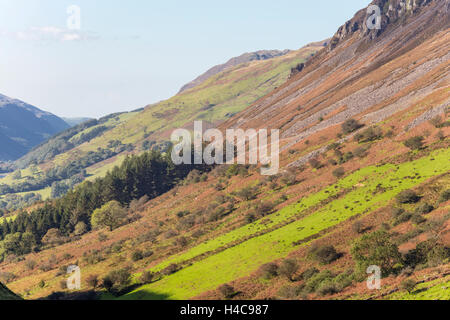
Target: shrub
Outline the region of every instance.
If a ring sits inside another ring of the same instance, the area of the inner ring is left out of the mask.
[[[401,204],[406,204],[417,203],[420,199],[420,198],[417,194],[417,193],[411,190],[405,190],[401,192],[396,196],[396,198],[397,202]]]
[[[180,267],[176,264],[172,264],[170,265],[161,271],[162,274],[167,276],[175,273],[179,271],[180,269]]]
[[[234,288],[230,285],[229,284],[225,284],[221,286],[218,289],[223,298],[228,299],[232,298],[235,294],[236,293]]]
[[[371,265],[376,265],[380,267],[384,275],[388,275],[394,271],[394,266],[402,262],[402,258],[397,246],[391,242],[389,233],[382,231],[377,231],[372,233],[364,235],[359,239],[355,241],[351,249],[351,253],[353,258],[356,263],[358,270],[361,274],[365,274],[367,267]]]
[[[363,131],[362,133],[356,134],[354,140],[360,143],[369,142],[371,142],[382,138],[383,136],[382,131],[380,128],[376,127],[370,127]]]
[[[329,245],[325,245],[327,246],[316,247],[318,248],[313,248],[310,253],[314,258],[315,259],[322,264],[329,264],[339,258],[339,255],[333,246]]]
[[[38,285],[40,288],[44,288],[46,284],[44,280],[40,280],[40,283],[39,281]]]
[[[119,293],[125,289],[129,286],[130,282],[131,275],[129,269],[125,268],[124,269],[114,270],[109,273],[103,280],[103,283],[106,289],[111,293],[115,294]]]
[[[292,172],[287,172],[283,174],[281,178],[281,182],[286,185],[289,186],[295,185],[298,181],[297,180],[296,174]]]
[[[438,116],[437,116],[433,118],[429,121],[434,127],[439,128],[441,127],[442,123],[443,123],[442,118],[439,114]]]
[[[405,212],[405,210],[401,208],[393,208],[392,213],[392,217],[394,218],[398,218],[399,216]]]
[[[253,214],[247,214],[245,217],[245,222],[248,224],[252,223],[257,220],[257,217]]]
[[[261,266],[260,271],[262,275],[265,279],[270,279],[274,278],[278,276],[279,268],[277,264],[273,263],[268,263]]]
[[[319,169],[323,167],[323,165],[319,160],[315,159],[313,159],[309,160],[309,162],[310,166],[314,169]]]
[[[427,214],[433,211],[434,209],[435,208],[431,205],[427,203],[424,203],[415,208],[415,213],[420,215],[425,214]]]
[[[287,278],[291,281],[293,281],[293,277],[297,271],[298,269],[298,265],[296,261],[292,259],[285,259],[281,264],[279,268],[279,273]]]
[[[29,270],[33,270],[36,266],[37,265],[36,261],[32,260],[27,260],[25,263],[26,268]]]
[[[404,143],[405,146],[412,150],[417,150],[422,148],[424,143],[424,137],[422,136],[414,136],[416,137],[412,137],[406,140]]]
[[[315,275],[320,272],[317,268],[313,267],[308,269],[301,274],[301,279],[305,281],[309,280],[311,278]]]
[[[365,228],[364,224],[360,221],[356,221],[352,226],[352,229],[355,233],[360,234],[364,233],[365,229]]]
[[[59,284],[61,290],[63,290],[67,289],[67,281],[65,280],[61,280]]]
[[[449,201],[450,199],[450,189],[446,189],[448,190],[443,191],[440,196],[438,200],[439,203],[443,203]]]
[[[334,282],[330,280],[326,280],[328,281],[323,281],[323,282],[319,284],[318,288],[316,289],[316,293],[322,296],[334,294],[338,292],[337,288]]]
[[[406,279],[408,280],[404,280],[401,284],[401,289],[407,291],[408,293],[412,293],[414,290],[417,284],[413,279]]]
[[[97,286],[99,281],[98,279],[98,276],[96,275],[89,275],[86,279],[86,284],[87,282],[88,286],[93,288],[94,290]]]
[[[255,213],[259,216],[263,217],[271,213],[273,210],[275,206],[273,203],[269,202],[261,202],[255,205]]]
[[[249,201],[255,199],[257,194],[257,189],[255,188],[250,187],[246,187],[237,192],[236,195],[242,199],[246,201]]]
[[[411,220],[414,224],[418,225],[423,223],[427,221],[426,220],[422,215],[416,213],[411,216]]]
[[[410,221],[413,215],[409,212],[405,212],[401,214],[394,220],[394,226],[396,226],[402,223],[404,223]]]
[[[344,154],[342,160],[343,158],[343,162],[347,162],[354,158],[354,157],[353,153],[349,151],[350,152],[347,152]]]
[[[334,277],[330,270],[325,270],[323,271],[315,274],[308,280],[306,282],[304,290],[307,293],[311,293],[316,291],[323,282],[327,282],[333,279]]]
[[[349,119],[342,124],[342,132],[345,134],[349,134],[363,127],[364,126],[357,121],[358,120],[353,119]]]
[[[333,171],[333,175],[337,178],[342,178],[345,174],[345,169],[343,167],[339,167],[341,168],[338,168]]]
[[[360,147],[356,148],[353,152],[353,154],[359,158],[365,158],[367,155],[367,149],[363,147]]]
[[[154,278],[154,274],[153,273],[149,271],[144,271],[146,272],[143,272],[139,280],[140,280],[141,284],[148,284],[152,282]]]
[[[132,261],[134,261],[135,262],[143,259],[143,254],[141,250],[136,250],[132,252],[131,257]]]
[[[294,299],[300,294],[301,288],[301,287],[294,286],[290,285],[285,285],[279,289],[278,294],[279,297],[285,299]]]

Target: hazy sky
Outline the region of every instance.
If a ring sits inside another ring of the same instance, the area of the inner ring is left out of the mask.
[[[210,0],[173,1],[169,0],[0,0],[0,93],[23,100],[38,107],[61,116],[85,116],[96,117],[119,111],[133,110],[169,97],[175,94],[181,86],[213,66],[243,53],[264,49],[297,49],[310,42],[321,40],[333,35],[337,28],[370,2],[369,0],[269,0],[230,0],[226,1]],[[71,4],[81,8],[81,30],[68,29],[67,19],[72,15],[66,11]]]

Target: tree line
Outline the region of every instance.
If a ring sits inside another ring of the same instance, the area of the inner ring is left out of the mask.
[[[94,211],[110,201],[117,201],[124,206],[128,206],[131,201],[146,196],[150,198],[154,198],[170,190],[193,170],[205,171],[210,169],[205,165],[174,165],[170,157],[170,153],[162,154],[156,151],[150,151],[138,156],[128,156],[123,163],[110,171],[102,178],[98,178],[94,181],[86,181],[67,193],[64,197],[46,202],[42,207],[34,210],[30,213],[19,213],[15,219],[5,219],[0,226],[0,255],[17,254],[25,254],[40,248],[42,239],[49,229],[58,229],[61,234],[67,236],[73,233],[76,225],[82,222],[91,229],[91,216]]]

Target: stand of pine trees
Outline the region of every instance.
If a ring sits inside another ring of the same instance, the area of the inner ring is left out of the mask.
[[[111,200],[115,200],[126,206],[134,199],[138,199],[146,195],[151,199],[156,197],[172,189],[178,182],[186,177],[191,170],[208,171],[210,167],[203,165],[174,165],[170,157],[170,153],[164,154],[154,151],[137,156],[128,157],[121,165],[108,172],[104,178],[98,178],[94,182],[86,181],[60,199],[49,201],[42,207],[29,213],[19,213],[15,219],[5,219],[0,226],[0,256],[3,250],[3,256],[10,254],[22,255],[39,249],[42,237],[51,229],[59,229],[60,233],[67,236],[71,234],[78,223],[83,222],[90,228],[90,219],[92,212]]]

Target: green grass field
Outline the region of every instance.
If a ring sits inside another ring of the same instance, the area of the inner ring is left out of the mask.
[[[220,285],[248,275],[257,269],[260,265],[286,256],[298,247],[292,243],[303,240],[344,221],[353,216],[366,213],[386,205],[401,191],[417,186],[432,177],[448,172],[450,168],[450,150],[439,150],[426,157],[414,161],[401,164],[397,166],[389,164],[377,167],[367,167],[352,174],[337,184],[335,189],[344,188],[354,188],[344,196],[331,202],[315,212],[301,219],[275,230],[253,238],[194,263],[178,272],[159,281],[142,287],[122,297],[122,299],[159,299],[163,297],[169,299],[187,299],[206,291],[215,289]],[[161,265],[155,267],[152,271],[158,271],[169,263],[180,262],[206,252],[214,250],[243,236],[247,236],[262,226],[255,223],[251,226],[235,230],[214,240],[191,249],[185,253],[171,258]],[[286,208],[273,215],[279,221],[299,213],[310,205],[317,203],[323,198],[324,191],[305,199],[300,203]],[[332,186],[326,190],[333,190],[336,186]],[[353,187],[358,183],[361,187]]]

